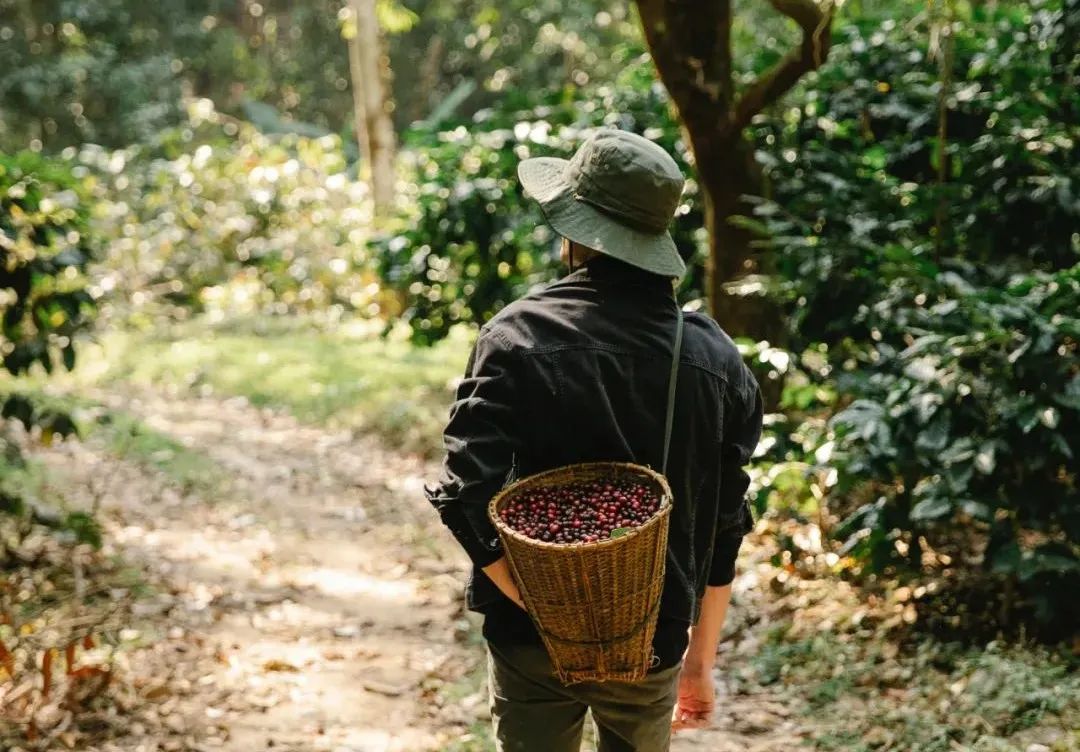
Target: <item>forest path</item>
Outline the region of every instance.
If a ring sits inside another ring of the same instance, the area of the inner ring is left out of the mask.
[[[104,749],[329,752],[479,751],[491,749],[480,729],[488,723],[482,647],[460,601],[467,562],[423,499],[422,486],[438,472],[435,464],[395,452],[373,437],[305,425],[277,411],[257,408],[242,399],[203,398],[138,390],[90,395],[113,410],[121,410],[207,460],[207,480],[183,489],[144,465],[121,461],[93,442],[66,442],[46,454],[67,485],[102,499],[108,537],[123,556],[145,570],[156,591],[135,606],[146,647],[133,652],[129,673],[145,707],[129,738]],[[800,734],[785,708],[767,698],[721,692],[715,730],[679,734],[673,750],[773,750],[798,744]]]

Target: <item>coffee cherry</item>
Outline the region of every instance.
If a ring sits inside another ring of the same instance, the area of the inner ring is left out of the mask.
[[[651,488],[636,480],[610,480],[572,485],[555,486],[527,491],[509,502],[499,513],[500,519],[512,529],[535,540],[571,545],[608,539],[615,528],[636,528],[653,517],[659,509],[660,501]]]

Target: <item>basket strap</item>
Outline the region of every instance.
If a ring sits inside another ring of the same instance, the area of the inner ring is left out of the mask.
[[[684,319],[681,308],[676,303],[677,319],[673,350],[671,369],[669,377],[668,388],[661,473],[666,476],[666,472],[673,422],[678,371],[680,361]]]

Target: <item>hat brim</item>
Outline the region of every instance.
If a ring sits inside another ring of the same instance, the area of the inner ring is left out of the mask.
[[[589,204],[575,198],[572,187],[565,177],[567,160],[549,157],[538,157],[522,161],[518,166],[518,176],[527,194],[537,201],[547,221],[558,234],[592,249],[658,275],[680,278],[686,273],[686,266],[677,251],[675,243],[667,231],[657,234],[646,233],[622,224]]]

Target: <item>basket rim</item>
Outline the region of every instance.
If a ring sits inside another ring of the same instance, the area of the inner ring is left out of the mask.
[[[650,467],[628,462],[600,461],[565,465],[524,477],[507,486],[494,496],[488,505],[488,517],[498,532],[521,544],[544,550],[567,552],[571,551],[594,550],[626,542],[662,521],[671,511],[673,500],[671,489],[666,477]],[[498,513],[499,504],[512,493],[549,476],[560,475],[572,470],[610,468],[614,467],[632,470],[643,474],[658,482],[663,490],[658,511],[646,522],[620,537],[589,542],[561,543],[535,540],[513,529],[502,520]]]

